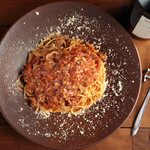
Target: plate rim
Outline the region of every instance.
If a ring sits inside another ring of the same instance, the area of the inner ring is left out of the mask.
[[[0,110],[2,114],[6,120],[15,131],[25,138],[31,142],[41,146],[44,147],[55,149],[62,150],[72,150],[85,148],[90,147],[102,142],[111,136],[119,130],[121,126],[125,123],[130,116],[134,109],[136,105],[140,94],[142,83],[142,66],[140,56],[137,48],[129,33],[128,33],[122,25],[122,24],[119,23],[118,20],[115,19],[114,16],[113,16],[104,10],[103,10],[99,7],[85,2],[69,1],[59,1],[57,2],[52,2],[41,5],[29,11],[15,21],[9,28],[2,37],[0,41],[0,53],[1,51],[1,47],[2,43],[6,36],[18,22],[19,21],[26,16],[31,13],[35,11],[39,8],[44,7],[49,5],[53,5],[63,3],[69,3],[74,4],[72,3],[86,5],[94,8],[94,7],[98,10],[102,12],[108,16],[112,18],[113,22],[114,20],[116,24],[120,26],[121,30],[123,30],[123,31],[128,37],[132,41],[133,45],[135,48],[136,54],[137,52],[137,56],[139,63],[139,70],[140,74],[139,85],[137,95],[134,103],[132,108],[130,112],[127,116],[125,120],[110,134],[108,135],[104,138],[98,141],[86,146],[84,146],[77,148],[57,148],[43,145],[39,143],[38,143],[34,140],[25,135],[21,132],[9,121],[7,117],[3,111],[2,107],[0,102]]]

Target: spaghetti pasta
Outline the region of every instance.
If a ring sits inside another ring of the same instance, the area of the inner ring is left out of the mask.
[[[30,105],[34,108],[36,108],[36,112],[40,111],[44,114],[46,111],[53,112],[70,112],[73,114],[77,113],[88,108],[96,102],[100,98],[101,98],[105,90],[105,69],[104,62],[106,59],[106,55],[102,54],[97,50],[90,44],[86,43],[81,40],[73,38],[68,38],[67,36],[55,35],[50,35],[46,37],[32,53],[30,53],[28,61],[25,66],[18,80],[22,77],[25,84],[24,86],[19,84],[23,89],[24,97],[30,101]]]

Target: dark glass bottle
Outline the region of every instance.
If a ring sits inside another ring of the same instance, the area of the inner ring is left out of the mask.
[[[132,30],[132,34],[140,38],[146,39],[150,39],[150,0],[136,0],[136,1],[133,8],[130,19],[130,23]]]

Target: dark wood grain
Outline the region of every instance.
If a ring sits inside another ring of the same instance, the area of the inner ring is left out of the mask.
[[[0,125],[10,125],[8,123],[1,113],[0,114]]]
[[[133,138],[133,150],[150,150],[150,128],[148,129],[140,129],[136,136]]]
[[[9,126],[0,126],[0,149],[3,150],[30,150],[30,149],[33,150],[51,150],[53,149],[49,149],[38,145],[29,141],[20,135]]]
[[[39,6],[43,5],[47,3],[50,3],[60,1],[62,0],[20,0],[4,0],[6,1],[1,0],[0,2],[0,6],[2,6],[0,9],[0,25],[11,25],[19,18],[31,10]],[[122,7],[122,0],[115,0],[115,4],[112,0],[77,0],[72,0],[75,1],[83,2],[94,5],[106,11],[111,14],[116,18],[118,19],[118,20],[122,18],[121,15],[123,14]],[[70,0],[66,0],[68,1]]]
[[[4,35],[9,28],[10,27],[0,27],[0,41]]]
[[[109,138],[105,140],[105,141],[94,146],[83,150],[132,150],[132,138],[130,134],[130,129],[121,129],[119,130]]]

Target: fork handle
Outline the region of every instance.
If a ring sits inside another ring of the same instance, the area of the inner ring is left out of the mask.
[[[143,116],[144,113],[149,99],[150,95],[150,88],[149,88],[143,103],[139,111],[133,126],[132,132],[132,136],[134,136],[137,132],[140,126]]]

